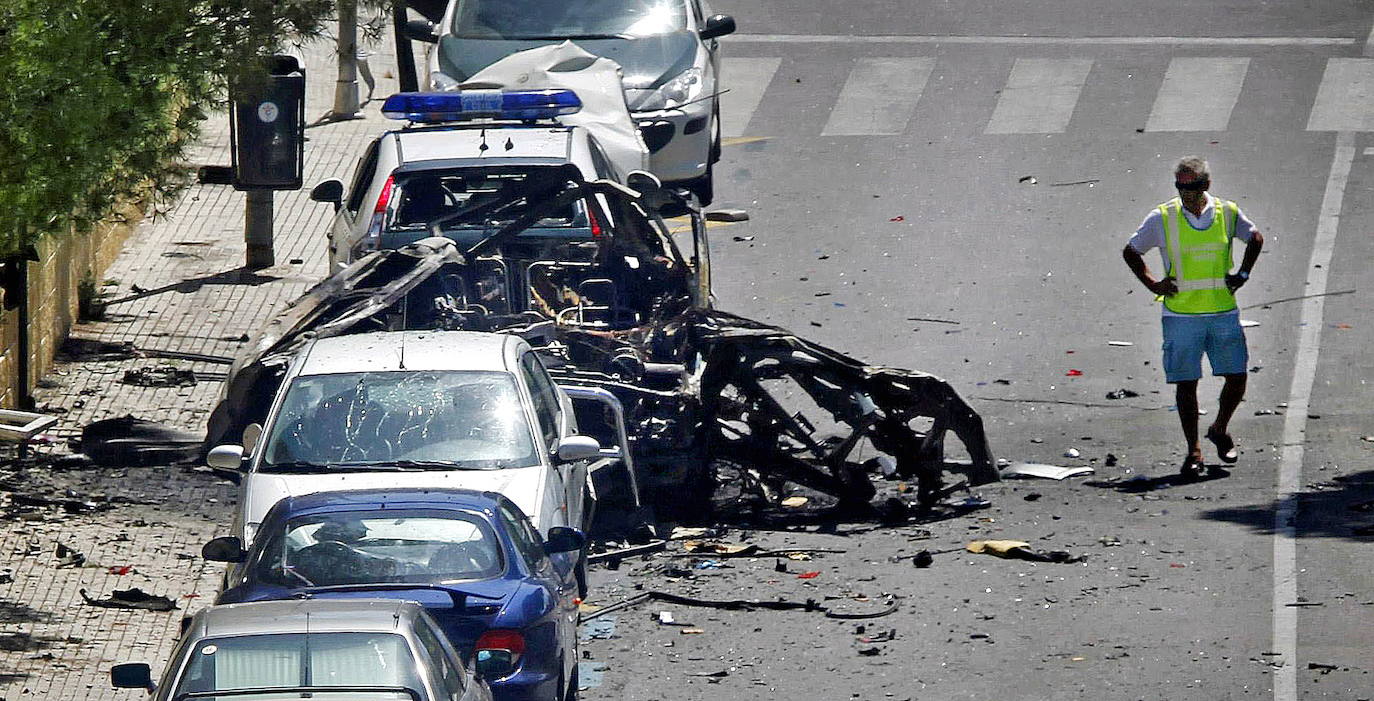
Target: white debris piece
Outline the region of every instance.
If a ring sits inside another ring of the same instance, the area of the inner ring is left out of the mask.
[[[1090,474],[1094,474],[1094,469],[1088,466],[1066,467],[1046,464],[1018,462],[1000,472],[1003,477],[1014,477],[1037,478],[1060,480],[1070,477]]]

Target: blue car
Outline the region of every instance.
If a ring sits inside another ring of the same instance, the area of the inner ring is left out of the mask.
[[[202,549],[207,560],[241,563],[215,603],[220,604],[299,598],[395,598],[414,601],[425,607],[465,659],[472,660],[491,688],[495,701],[564,701],[577,697],[577,585],[572,571],[586,537],[574,528],[556,527],[543,539],[516,505],[501,494],[457,489],[384,489],[311,494],[283,499],[268,512],[247,552],[237,537],[216,538]]]

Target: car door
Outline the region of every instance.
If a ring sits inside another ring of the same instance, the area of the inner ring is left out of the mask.
[[[425,662],[436,689],[442,694],[445,701],[476,701],[486,698],[481,692],[482,684],[474,682],[472,676],[462,663],[460,656],[428,614],[421,614],[415,621],[415,631],[417,639],[427,658]]]
[[[531,579],[552,590],[556,603],[553,614],[556,618],[557,634],[564,663],[564,679],[571,679],[572,666],[577,664],[577,628],[579,602],[576,598],[577,586],[570,562],[555,563],[552,556],[545,554],[543,536],[530,526],[529,521],[512,502],[501,498],[498,511],[502,526],[527,564],[531,573]]]
[[[351,248],[358,237],[359,215],[365,195],[374,181],[377,170],[381,138],[371,142],[360,159],[351,185],[343,204],[334,219],[328,237],[328,249],[331,274],[338,269],[337,265],[348,257]]]
[[[530,392],[541,433],[550,451],[556,451],[560,438],[569,434],[568,427],[569,418],[561,405],[555,385],[535,353],[529,352],[520,359],[521,371]],[[554,469],[558,474],[563,491],[561,496],[566,507],[566,524],[584,530],[584,498],[588,467],[585,461],[565,463],[550,455]]]

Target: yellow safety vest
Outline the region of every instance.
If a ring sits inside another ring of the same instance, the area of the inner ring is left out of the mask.
[[[1179,292],[1164,299],[1165,308],[1180,314],[1203,314],[1229,311],[1237,307],[1234,295],[1226,286],[1225,279],[1232,264],[1231,234],[1238,216],[1238,206],[1232,201],[1214,199],[1214,216],[1211,226],[1204,230],[1195,229],[1185,218],[1181,199],[1177,197],[1158,206],[1162,218],[1166,247],[1167,275],[1174,277]]]

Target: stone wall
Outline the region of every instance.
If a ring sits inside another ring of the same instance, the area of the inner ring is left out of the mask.
[[[128,237],[143,217],[138,206],[128,205],[107,220],[84,231],[74,231],[67,235],[45,237],[36,246],[39,260],[28,264],[28,289],[30,373],[29,387],[51,369],[54,354],[78,318],[79,288],[83,281],[91,280],[98,289],[102,276],[118,255]],[[20,364],[18,360],[20,331],[18,309],[9,309],[12,299],[0,307],[0,408],[13,408],[19,405],[21,385],[19,380]]]

